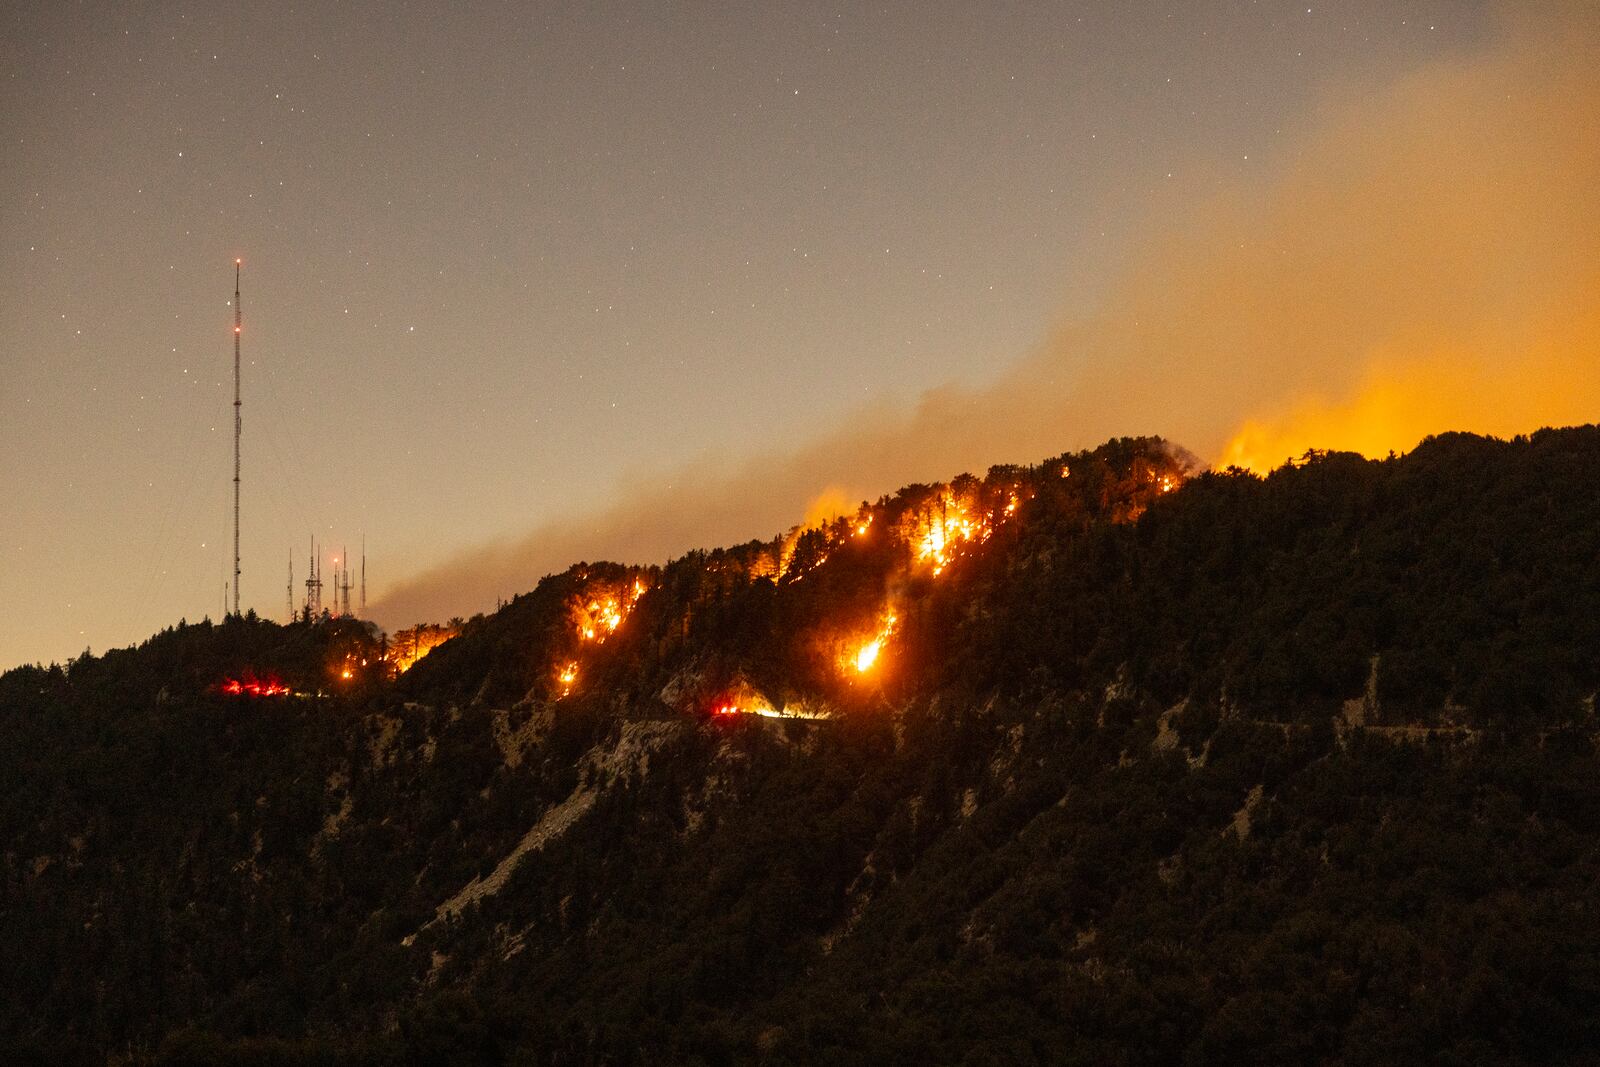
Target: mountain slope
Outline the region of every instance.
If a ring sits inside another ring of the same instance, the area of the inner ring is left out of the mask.
[[[480,619],[389,682],[378,668],[387,649],[350,622],[181,626],[134,650],[0,676],[0,830],[4,830],[0,1038],[18,1052],[172,1062],[989,1062],[1584,1061],[1600,1047],[1600,929],[1590,897],[1600,874],[1600,798],[1593,699],[1600,684],[1600,432],[1589,426],[1505,442],[1448,434],[1388,462],[1320,454],[1271,475],[1193,474],[1180,451],[1146,439],[896,494],[819,528],[649,567],[582,563]],[[216,691],[220,682],[253,671],[300,695],[258,699]]]

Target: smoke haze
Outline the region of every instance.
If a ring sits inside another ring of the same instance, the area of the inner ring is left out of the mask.
[[[1065,326],[986,389],[934,389],[909,410],[875,407],[805,445],[736,465],[713,461],[616,488],[616,506],[598,514],[550,521],[518,539],[474,551],[390,589],[372,612],[387,627],[481,610],[580,559],[659,561],[692,548],[771,536],[798,521],[901,486],[1008,462],[1030,462],[1120,435],[1162,434],[1213,462],[1267,469],[1311,447],[1358,450],[1369,455],[1409,449],[1425,434],[1461,429],[1503,435],[1593,420],[1600,405],[1600,196],[1600,40],[1594,6],[1574,4],[1557,13],[1506,13],[1494,43],[1473,55],[1426,67],[1374,95],[1329,101],[1269,178],[1171,210],[1091,321]]]

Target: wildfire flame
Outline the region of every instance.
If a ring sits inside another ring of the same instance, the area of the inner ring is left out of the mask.
[[[964,543],[987,541],[992,534],[993,524],[987,516],[975,515],[969,504],[948,495],[940,498],[936,514],[928,515],[924,520],[926,524],[914,535],[916,559],[920,562],[931,564],[934,577],[940,575],[951,562],[955,548]],[[1017,501],[1014,493],[1004,513],[1009,516],[1015,512]]]
[[[831,718],[828,711],[808,706],[802,703],[788,704],[780,709],[775,707],[764,697],[752,691],[747,691],[724,697],[712,710],[713,715],[720,718],[748,715],[774,719],[795,719],[814,720]]]
[[[631,585],[623,589],[592,588],[586,599],[580,597],[573,607],[574,625],[580,640],[600,643],[617,631],[647,589],[643,581],[635,579]]]
[[[248,676],[243,680],[228,678],[218,687],[222,693],[230,695],[245,695],[253,697],[269,697],[290,695],[290,688],[275,678],[263,681]]]
[[[420,624],[415,627],[397,632],[390,646],[387,658],[397,673],[404,673],[436,648],[457,635],[458,631],[455,627],[425,624]]]
[[[574,632],[580,645],[591,643],[598,645],[617,632],[649,588],[641,578],[634,578],[624,585],[598,580],[591,582],[568,603]],[[570,695],[579,676],[580,661],[576,658],[559,660],[553,670],[561,698]],[[580,579],[588,581],[587,571],[579,574]]]
[[[886,612],[881,621],[877,633],[858,648],[852,658],[853,665],[857,673],[866,673],[875,666],[889,637],[895,632],[898,624],[898,617],[892,612]]]
[[[561,697],[569,695],[578,677],[578,662],[574,660],[567,662],[558,669],[556,677],[561,687]]]

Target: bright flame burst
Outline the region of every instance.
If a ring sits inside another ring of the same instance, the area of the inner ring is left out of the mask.
[[[883,617],[877,633],[858,648],[853,657],[853,663],[857,673],[865,673],[871,670],[877,662],[889,637],[895,632],[899,620],[894,613],[888,611]]]
[[[558,668],[556,677],[561,689],[562,697],[569,695],[578,677],[578,662],[574,660],[567,662]]]

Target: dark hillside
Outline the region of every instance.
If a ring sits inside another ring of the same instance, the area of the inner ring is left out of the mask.
[[[1600,781],[1594,694],[1600,687],[1600,431],[1587,426],[1504,441],[1447,434],[1387,462],[1320,453],[1271,474],[1196,473],[1182,451],[1148,438],[902,491],[816,528],[646,567],[586,562],[552,577],[416,660],[352,621],[181,625],[134,649],[0,675],[0,1049],[59,1063],[1194,1063],[1595,1062],[1600,1055]],[[281,696],[226,691],[245,678],[282,683]]]

